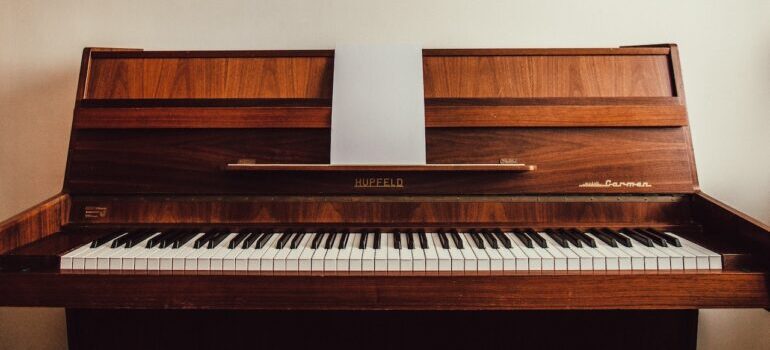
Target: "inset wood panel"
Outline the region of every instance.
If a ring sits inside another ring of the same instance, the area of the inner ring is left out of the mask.
[[[70,200],[68,195],[64,194],[59,194],[39,204],[0,223],[0,254],[40,239],[59,231],[62,225],[68,221]]]
[[[97,99],[182,99],[205,98],[330,98],[332,84],[332,57],[255,57],[246,58],[96,58],[92,61],[86,98]]]
[[[428,163],[445,164],[498,164],[501,158],[514,159],[525,164],[537,166],[537,170],[525,173],[459,172],[432,173],[416,172],[352,172],[341,173],[241,172],[224,171],[225,165],[241,159],[254,159],[256,164],[328,164],[330,137],[329,129],[190,129],[78,130],[74,136],[65,186],[71,193],[90,194],[125,193],[230,194],[441,194],[630,193],[690,193],[694,190],[686,136],[682,128],[431,128],[426,130]],[[404,187],[355,187],[356,178],[401,177]],[[603,186],[608,179],[612,184]]]
[[[668,55],[585,55],[580,56],[433,56],[424,58],[425,98],[532,98],[565,97],[672,97],[672,86]]]

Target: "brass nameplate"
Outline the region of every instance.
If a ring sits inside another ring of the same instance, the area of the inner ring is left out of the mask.
[[[609,180],[609,179],[603,182],[596,181],[592,182],[585,182],[577,186],[583,188],[618,188],[622,187],[631,188],[648,188],[653,186],[650,183],[642,181],[630,181],[624,182]]]
[[[84,217],[87,219],[103,218],[106,217],[107,212],[107,208],[105,207],[87,206],[84,209]]]
[[[373,177],[369,178],[354,178],[354,188],[405,188],[405,183],[403,178],[381,177]]]

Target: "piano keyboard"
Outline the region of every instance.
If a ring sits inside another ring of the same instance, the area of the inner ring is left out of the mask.
[[[354,232],[322,231],[316,232],[243,230],[237,233],[216,229],[205,232],[182,229],[163,231],[148,229],[114,232],[61,256],[61,270],[220,271],[541,271],[671,270],[722,269],[722,260],[720,255],[670,232],[639,228],[616,230],[603,228],[584,231],[576,229],[548,229],[538,232],[530,229],[505,232],[499,229],[483,230],[426,232],[422,230],[384,233],[377,230]]]

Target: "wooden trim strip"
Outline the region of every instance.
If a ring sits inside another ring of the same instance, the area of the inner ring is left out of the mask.
[[[615,98],[563,99],[554,98],[538,99],[426,99],[426,127],[629,127],[633,126],[652,127],[675,127],[688,125],[686,108],[678,98],[661,98]],[[73,127],[77,129],[150,128],[329,128],[331,124],[331,101],[326,99],[292,100],[153,100],[149,101],[131,100],[85,100],[76,108]]]
[[[624,47],[620,48],[529,48],[515,49],[489,48],[467,49],[423,49],[423,56],[532,56],[547,55],[551,56],[558,55],[570,56],[581,55],[668,55],[670,51],[668,47]],[[246,58],[255,57],[334,57],[334,50],[225,50],[221,51],[153,51],[125,52],[117,51],[113,52],[103,51],[92,53],[92,57],[98,59],[127,58],[228,58],[241,57]]]
[[[62,225],[66,224],[69,216],[69,211],[70,197],[66,194],[58,194],[0,223],[0,254],[4,253],[52,234],[59,231]]]

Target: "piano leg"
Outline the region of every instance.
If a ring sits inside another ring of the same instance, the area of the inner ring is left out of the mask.
[[[548,349],[695,349],[698,310],[653,311],[422,311],[261,311],[99,310],[67,309],[69,349],[222,349],[227,348],[300,349],[517,349],[543,348]]]

